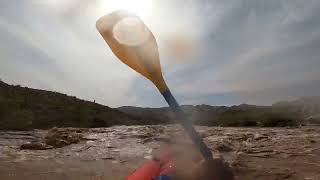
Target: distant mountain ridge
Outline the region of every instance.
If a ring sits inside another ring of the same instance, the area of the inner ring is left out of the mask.
[[[228,107],[229,106],[223,106],[199,105],[183,105],[182,110],[187,114],[188,118],[196,124],[203,125],[208,125],[215,124],[211,122],[221,119],[221,117],[229,116],[230,114],[236,116],[240,114],[249,113],[269,112],[270,111],[278,113],[284,113],[290,116],[294,116],[298,119],[299,123],[308,124],[310,120],[313,123],[320,124],[320,97],[305,97],[292,101],[283,101],[276,103],[271,106],[260,106],[244,104],[236,105]],[[156,108],[147,108],[127,106],[117,108],[117,109],[137,119],[152,119],[158,121],[170,122],[174,120],[174,116],[168,107]],[[244,115],[243,119],[247,119],[254,118],[249,115]]]
[[[116,109],[127,114],[128,114],[137,119],[152,119],[156,121],[158,121],[169,122],[173,120],[175,116],[174,115],[169,107],[153,108],[146,108],[130,106],[123,106]],[[190,120],[194,120],[198,119],[205,120],[211,119],[216,116],[226,111],[229,107],[223,106],[198,105],[192,106],[194,105],[182,105],[181,107],[184,112],[186,113]]]
[[[12,129],[21,130],[38,128],[65,127],[103,127],[115,125],[130,125],[163,124],[174,122],[175,117],[169,107],[155,108],[146,108],[127,106],[116,108],[112,108],[88,101],[77,99],[76,97],[54,92],[10,85],[0,80],[0,129]],[[292,101],[283,101],[276,103],[271,106],[260,106],[244,104],[227,107],[228,106],[192,105],[183,105],[182,109],[187,115],[188,119],[199,125],[220,126],[278,126],[295,125],[298,123],[311,123],[320,124],[320,97],[305,97]]]

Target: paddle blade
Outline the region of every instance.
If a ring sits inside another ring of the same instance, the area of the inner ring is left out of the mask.
[[[153,82],[158,88],[162,93],[167,88],[163,79],[160,64],[157,42],[154,36],[147,26],[143,23],[141,19],[135,15],[122,11],[116,11],[112,13],[104,16],[99,19],[96,24],[97,29],[111,49],[116,56],[124,63]]]

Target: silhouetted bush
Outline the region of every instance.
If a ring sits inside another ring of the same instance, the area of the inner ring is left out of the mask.
[[[282,111],[276,110],[270,110],[270,111],[263,113],[259,120],[259,121],[258,125],[262,127],[278,127],[293,126],[297,126],[299,121],[299,115],[295,113],[290,113]]]
[[[0,121],[3,117],[4,118],[5,115],[7,111],[7,106],[6,108],[5,104],[0,101]]]
[[[91,123],[90,127],[94,128],[101,127],[106,127],[107,126],[107,122],[103,119],[98,117],[97,117],[93,118],[93,119]]]
[[[20,130],[29,130],[33,128],[33,125],[34,117],[32,112],[24,111],[19,111],[15,112],[11,112],[6,115],[0,122],[0,129],[5,130],[3,129]]]
[[[267,109],[239,110],[230,110],[225,112],[219,117],[215,120],[211,120],[210,123],[206,122],[206,125],[217,126],[249,126],[272,127],[296,126],[298,125],[299,115],[294,113],[288,113],[283,111],[270,109],[271,108],[265,108]]]

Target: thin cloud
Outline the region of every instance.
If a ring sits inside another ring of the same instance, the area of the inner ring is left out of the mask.
[[[228,105],[240,103],[250,103],[269,104],[273,101],[290,99],[308,95],[319,95],[320,59],[320,31],[320,1],[267,0],[263,1],[235,0],[228,1],[190,0],[159,1],[152,0],[152,15],[142,17],[145,22],[156,36],[159,46],[162,68],[167,82],[179,101],[184,104],[219,104]],[[32,87],[57,91],[105,104],[114,107],[125,105],[154,106],[162,106],[166,105],[153,85],[117,60],[98,34],[95,28],[95,21],[101,15],[112,11],[112,8],[99,7],[99,0],[89,2],[68,0],[58,6],[50,3],[46,4],[37,0],[31,1],[4,1],[0,3],[0,40],[7,44],[1,44],[0,77],[10,83],[26,85]]]

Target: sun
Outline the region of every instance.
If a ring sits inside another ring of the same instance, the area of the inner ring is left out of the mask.
[[[107,11],[108,12],[118,10],[124,10],[137,15],[142,18],[147,18],[151,15],[152,11],[152,8],[153,4],[152,0],[99,0],[98,5],[98,7],[105,15]]]

